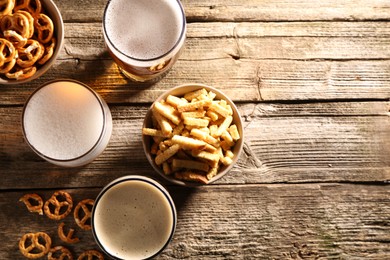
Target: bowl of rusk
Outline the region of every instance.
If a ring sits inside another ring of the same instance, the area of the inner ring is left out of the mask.
[[[162,177],[176,184],[186,186],[198,186],[213,183],[228,173],[237,161],[243,148],[243,129],[241,117],[237,108],[230,98],[216,88],[201,84],[187,84],[172,88],[158,97],[148,110],[144,120],[142,131],[142,138],[145,155],[152,166]]]
[[[0,5],[0,84],[19,84],[28,82],[37,78],[44,74],[53,64],[62,48],[64,37],[64,27],[62,18],[59,10],[52,0],[3,0]]]

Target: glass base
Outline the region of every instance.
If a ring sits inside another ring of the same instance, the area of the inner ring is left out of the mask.
[[[165,72],[157,73],[152,75],[142,76],[138,76],[130,73],[125,70],[118,65],[118,67],[122,74],[132,81],[142,83],[150,83],[157,82],[163,78],[165,77],[169,70],[163,71]]]

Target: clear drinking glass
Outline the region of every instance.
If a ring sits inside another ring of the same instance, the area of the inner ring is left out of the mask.
[[[54,164],[67,167],[74,167],[84,165],[94,160],[98,155],[102,153],[108,144],[112,131],[112,118],[109,108],[106,103],[98,94],[85,84],[71,79],[64,80],[56,80],[48,82],[37,89],[29,98],[24,107],[22,121],[23,134],[26,141],[35,153],[44,159]]]
[[[179,0],[109,0],[104,11],[103,24],[103,30],[105,43],[110,54],[125,76],[135,81],[143,82],[158,78],[163,75],[171,68],[178,58],[185,41],[186,29],[186,20],[183,8]]]
[[[175,231],[177,220],[177,216],[174,203],[167,190],[157,182],[147,177],[135,175],[130,175],[119,178],[108,184],[100,193],[96,199],[93,208],[91,221],[93,234],[97,243],[106,254],[115,259],[144,259],[151,258],[163,251],[172,238]]]

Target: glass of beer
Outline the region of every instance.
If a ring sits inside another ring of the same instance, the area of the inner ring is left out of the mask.
[[[105,42],[108,51],[119,67],[125,76],[135,81],[142,82],[157,79],[170,69],[176,61],[185,42],[186,26],[186,20],[183,8],[179,0],[109,0],[104,11],[103,24],[103,30]]]
[[[175,231],[177,220],[177,216],[175,206],[173,201],[167,190],[159,183],[147,177],[135,175],[130,175],[116,179],[103,188],[95,200],[91,218],[92,230],[93,235],[97,243],[102,250],[113,259],[146,259],[151,258],[163,251],[172,238]]]
[[[85,84],[74,80],[66,79],[68,80],[56,80],[48,82],[37,89],[29,98],[24,106],[22,122],[23,133],[26,141],[35,153],[44,159],[54,164],[67,167],[75,167],[84,165],[95,159],[106,147],[110,139],[112,130],[112,118],[109,108],[106,103],[98,94]]]

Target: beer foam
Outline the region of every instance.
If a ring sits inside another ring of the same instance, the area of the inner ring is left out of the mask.
[[[185,23],[180,3],[174,0],[135,0],[131,1],[127,0],[111,0],[108,4],[105,13],[104,30],[109,41],[115,47],[116,51],[121,53],[128,58],[145,61],[158,58],[173,49],[180,40],[182,33],[185,29]]]
[[[54,82],[39,89],[29,100],[24,111],[23,124],[26,137],[30,144],[40,153],[48,157],[59,160],[67,160],[76,158],[88,152],[97,142],[102,134],[104,121],[104,115],[101,104],[95,95],[87,88],[74,82],[62,81]]]
[[[98,241],[105,251],[114,256],[121,259],[142,259],[150,257],[159,252],[167,243],[170,239],[174,224],[173,212],[168,200],[162,192],[154,186],[143,181],[135,180],[129,180],[117,184],[108,189],[95,204],[93,220],[93,228]]]

